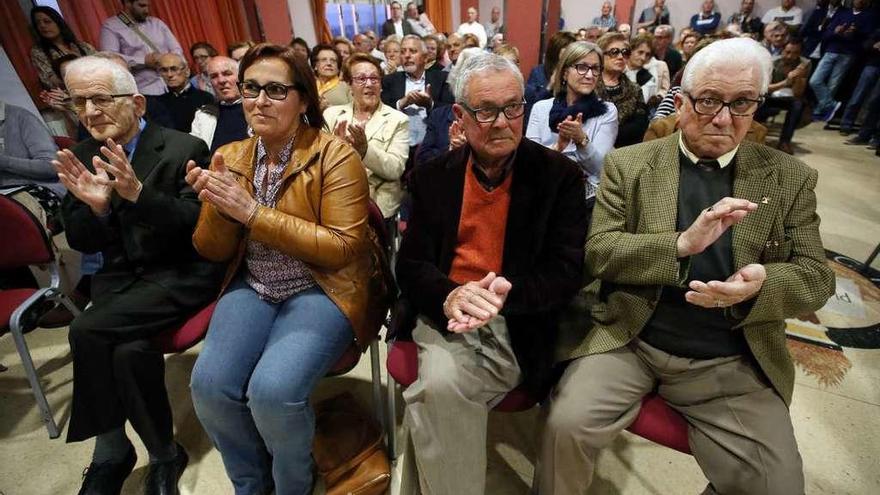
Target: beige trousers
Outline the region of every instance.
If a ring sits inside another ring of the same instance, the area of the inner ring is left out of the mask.
[[[628,345],[610,352],[582,357],[572,362],[552,393],[539,452],[533,491],[541,495],[586,494],[591,482],[597,453],[637,418],[642,397],[656,388],[669,405],[683,415],[689,424],[688,435],[692,453],[710,483],[705,493],[767,495],[804,494],[803,469],[787,407],[749,357],[738,356],[704,360],[685,359],[668,354],[636,339]]]
[[[484,493],[486,474],[486,443],[488,411],[521,382],[521,373],[511,346],[509,334],[504,318],[499,316],[484,326],[468,333],[444,335],[430,326],[423,318],[419,318],[413,333],[413,339],[418,347],[419,369],[418,379],[403,392],[406,407],[404,421],[412,439],[422,495],[478,495]]]

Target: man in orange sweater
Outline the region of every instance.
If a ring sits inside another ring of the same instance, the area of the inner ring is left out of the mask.
[[[399,253],[396,276],[414,319],[410,325],[419,353],[419,377],[403,394],[407,404],[404,421],[410,429],[423,494],[483,494],[486,474],[486,430],[488,411],[512,389],[522,384],[537,396],[546,389],[553,359],[559,313],[580,287],[582,281],[584,245],[588,225],[582,175],[576,165],[561,154],[522,138],[524,106],[522,77],[517,68],[502,57],[486,53],[469,58],[456,83],[454,113],[463,128],[468,144],[415,168],[410,187],[414,210]]]

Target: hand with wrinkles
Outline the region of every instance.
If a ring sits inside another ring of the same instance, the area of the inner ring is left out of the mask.
[[[683,258],[703,252],[706,248],[717,240],[729,228],[740,221],[749,213],[754,211],[759,207],[756,203],[743,199],[725,197],[710,207],[702,211],[695,221],[685,231],[681,233],[677,240],[677,253],[679,258]]]
[[[513,285],[503,277],[497,276],[494,272],[490,272],[481,281],[469,282],[454,289],[447,297],[443,306],[445,315],[449,318],[447,329],[456,333],[469,332],[486,324],[502,310],[508,294]]]
[[[219,212],[240,223],[246,225],[251,216],[258,207],[258,203],[225,166],[223,156],[216,152],[212,158],[210,170],[205,170],[197,166],[195,162],[190,160],[187,165],[187,174],[185,180],[197,193],[200,200],[208,202],[215,206]]]
[[[109,160],[107,162],[97,156],[92,160],[96,170],[101,169],[114,178],[109,183],[114,190],[124,199],[133,203],[137,202],[143,185],[136,175],[122,146],[115,143],[112,139],[108,139],[105,144],[100,149],[101,154]]]
[[[92,174],[69,149],[56,152],[57,159],[51,162],[58,174],[59,180],[71,194],[90,207],[93,213],[97,215],[106,215],[109,211],[112,188],[109,183],[109,178],[104,170],[96,168],[96,172]]]
[[[689,286],[691,290],[685,293],[685,298],[689,303],[708,308],[725,308],[752,299],[759,293],[766,278],[766,271],[764,266],[760,264],[748,264],[724,281],[711,281],[707,282],[697,281],[690,282]]]

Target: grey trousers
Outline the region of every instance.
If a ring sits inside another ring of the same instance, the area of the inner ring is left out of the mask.
[[[795,439],[788,409],[783,401],[748,357],[738,356],[704,360],[680,358],[661,351],[636,339],[628,345],[610,352],[582,357],[572,362],[552,393],[539,452],[533,491],[541,495],[586,494],[591,482],[597,453],[638,417],[642,397],[659,385],[658,392],[670,406],[682,414],[689,424],[688,435],[692,452],[710,484],[705,493],[760,495],[804,494],[804,483],[802,463]]]
[[[404,423],[409,430],[413,445],[422,495],[456,495],[483,494],[485,485],[487,456],[486,449],[488,411],[521,381],[521,373],[511,346],[505,318],[498,316],[484,326],[468,333],[443,335],[420,317],[412,334],[418,347],[419,369],[418,379],[402,393],[406,404]]]

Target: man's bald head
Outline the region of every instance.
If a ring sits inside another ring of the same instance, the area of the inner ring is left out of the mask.
[[[238,77],[239,63],[231,58],[223,56],[217,56],[210,59],[207,66],[209,78],[218,100],[229,103],[233,102],[240,99],[240,93],[238,87]]]
[[[172,91],[179,92],[186,86],[190,73],[188,65],[186,61],[182,55],[175,53],[167,53],[160,56],[158,61],[157,70],[162,77],[167,87]]]

